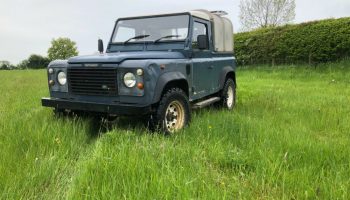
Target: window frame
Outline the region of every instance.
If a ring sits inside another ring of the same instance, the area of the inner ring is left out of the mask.
[[[211,49],[211,41],[209,35],[210,34],[209,29],[210,28],[209,25],[210,22],[204,21],[206,20],[198,19],[194,18],[192,28],[192,33],[191,37],[192,39],[190,45],[192,49],[192,50],[199,51],[210,51]],[[199,47],[195,48],[193,46],[194,39],[197,40],[197,38],[194,38],[194,31],[195,25],[196,23],[204,25],[206,29],[206,33],[207,39],[208,44],[209,44],[207,49],[201,49],[203,50],[198,49],[198,48]]]
[[[177,13],[175,14],[156,15],[144,16],[134,17],[122,18],[118,19],[115,23],[109,42],[109,45],[120,45],[120,44],[124,45],[124,42],[113,42],[113,40],[117,30],[117,26],[119,21],[131,20],[138,19],[154,18],[159,17],[166,17],[177,16],[181,16],[185,15],[188,16],[188,29],[187,36],[185,39],[175,40],[162,40],[157,43],[172,43],[185,42],[189,40],[191,32],[191,23],[192,15],[191,17],[190,13]],[[132,41],[127,44],[136,44],[153,43],[153,41]]]

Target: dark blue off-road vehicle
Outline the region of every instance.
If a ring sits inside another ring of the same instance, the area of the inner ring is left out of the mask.
[[[99,48],[100,54],[74,57],[64,61],[52,61],[48,67],[48,78],[50,98],[42,98],[42,105],[55,108],[55,112],[80,111],[111,115],[148,115],[152,126],[166,133],[173,133],[187,125],[190,120],[192,108],[200,108],[214,103],[231,110],[235,106],[236,86],[235,61],[233,50],[233,31],[232,22],[223,16],[224,12],[211,12],[204,10],[196,10],[191,12],[126,18],[118,19],[105,53],[103,53],[103,42],[99,40]]]

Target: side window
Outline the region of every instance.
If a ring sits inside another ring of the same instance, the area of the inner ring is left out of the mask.
[[[203,23],[198,22],[194,22],[193,30],[192,41],[192,48],[194,49],[198,49],[197,39],[198,35],[206,35],[208,39],[208,34],[207,25]]]

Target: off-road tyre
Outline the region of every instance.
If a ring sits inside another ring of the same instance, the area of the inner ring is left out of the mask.
[[[191,114],[189,101],[187,96],[183,90],[179,88],[172,88],[164,92],[158,105],[156,106],[155,111],[151,116],[150,123],[150,130],[163,133],[167,135],[175,133],[179,131],[188,125],[191,119]]]
[[[230,78],[228,78],[225,82],[224,86],[222,90],[219,94],[221,99],[218,103],[219,106],[226,109],[231,110],[235,107],[236,101],[236,87],[234,81]]]

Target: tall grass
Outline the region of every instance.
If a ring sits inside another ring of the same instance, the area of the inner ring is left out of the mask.
[[[240,68],[237,73],[238,83],[238,100],[236,109],[232,112],[209,108],[194,112],[191,125],[178,135],[167,137],[147,132],[143,124],[132,118],[120,118],[111,127],[89,118],[65,117],[54,117],[51,110],[40,106],[40,98],[48,95],[46,83],[46,72],[42,70],[34,71],[0,71],[0,197],[4,199],[95,199],[99,198],[112,199],[280,199],[312,198],[327,199],[349,199],[350,183],[350,86],[350,62],[343,63],[323,65],[315,69],[303,66],[273,67],[254,67]]]

